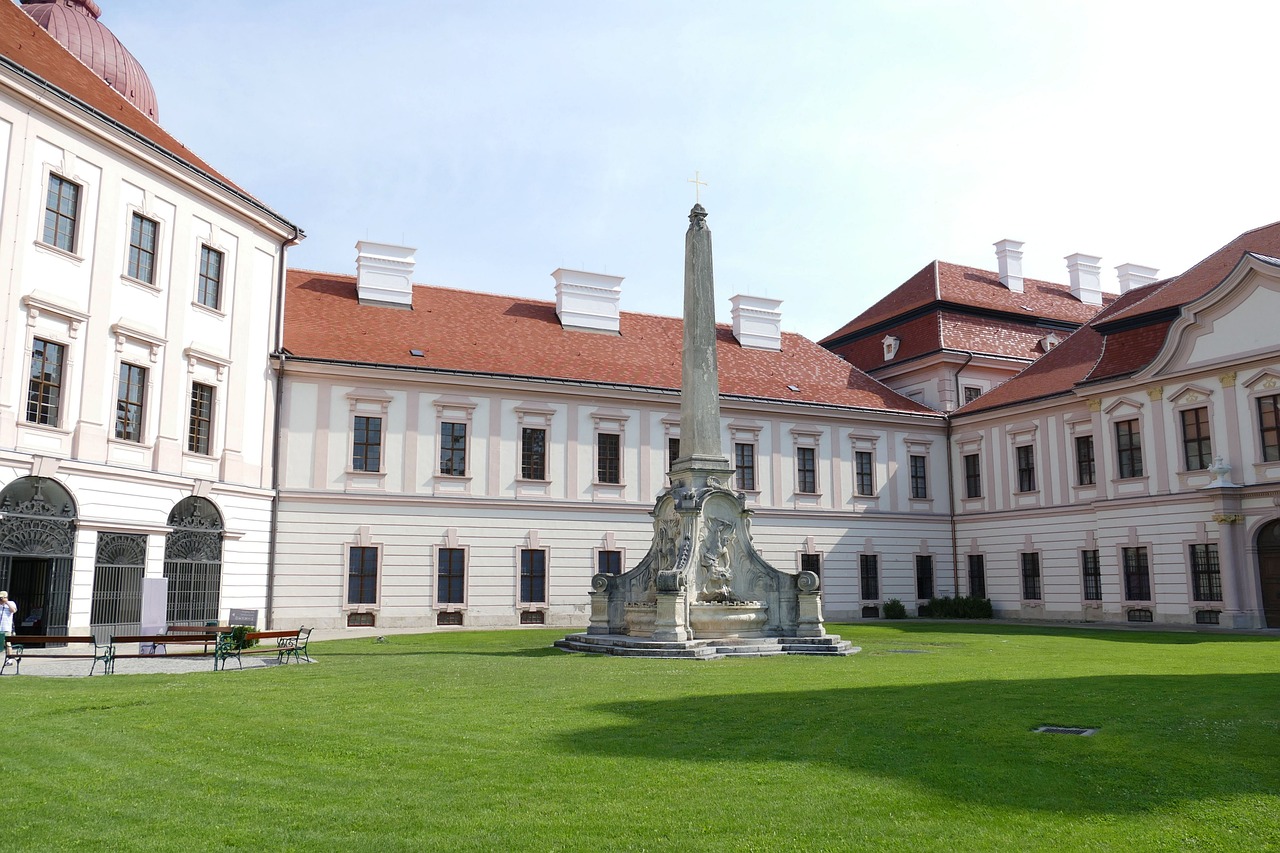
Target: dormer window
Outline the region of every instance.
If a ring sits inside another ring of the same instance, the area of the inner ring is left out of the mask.
[[[1043,352],[1047,353],[1061,343],[1061,338],[1055,333],[1051,332],[1040,340],[1039,344]]]
[[[882,341],[884,349],[884,361],[890,361],[895,357],[899,347],[900,341],[898,337],[890,335],[886,335]]]

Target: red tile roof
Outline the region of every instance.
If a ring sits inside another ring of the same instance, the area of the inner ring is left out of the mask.
[[[113,121],[118,123],[188,166],[227,186],[246,200],[283,222],[279,216],[237,186],[160,127],[68,50],[10,0],[0,1],[0,55]]]
[[[1203,297],[1220,285],[1246,253],[1280,256],[1280,222],[1246,232],[1189,269],[1182,275],[1123,294],[1085,326],[1071,334],[1064,342],[1010,380],[956,411],[961,415],[1072,393],[1079,385],[1129,376],[1149,365],[1163,347],[1174,318],[1169,314]]]
[[[360,363],[674,389],[681,383],[682,322],[677,318],[622,312],[619,335],[564,330],[557,319],[555,303],[421,285],[414,287],[414,310],[358,304],[354,277],[291,269],[287,276],[284,345],[293,357]],[[728,326],[717,326],[720,389],[723,394],[783,401],[928,414],[937,413],[892,391],[803,336],[784,332],[781,352],[740,348]],[[424,351],[424,358],[410,355],[411,348]]]
[[[938,303],[946,303],[1024,316],[1031,322],[1041,318],[1079,324],[1087,321],[1097,313],[1100,307],[1083,304],[1072,295],[1069,286],[1033,279],[1025,279],[1023,293],[1012,292],[1000,284],[998,273],[939,261],[933,261],[863,313],[821,341],[826,344],[870,328],[915,310]],[[1114,295],[1103,294],[1104,306],[1114,300]]]

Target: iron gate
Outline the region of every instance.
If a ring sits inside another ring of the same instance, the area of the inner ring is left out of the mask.
[[[142,579],[145,573],[147,535],[100,532],[98,540],[94,572],[91,623],[92,634],[100,640],[105,640],[114,634],[141,634]]]

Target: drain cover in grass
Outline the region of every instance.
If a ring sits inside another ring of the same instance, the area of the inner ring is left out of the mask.
[[[1061,734],[1081,736],[1090,736],[1097,732],[1097,728],[1091,728],[1043,725],[1033,730],[1036,733],[1042,733]]]

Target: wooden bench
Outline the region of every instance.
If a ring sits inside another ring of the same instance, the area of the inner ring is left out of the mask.
[[[168,628],[168,633],[173,634],[219,634],[231,632],[234,626],[210,625],[206,626],[184,625],[170,625]],[[214,641],[210,640],[205,643],[204,649],[205,653],[209,653],[209,643]]]
[[[15,675],[19,674],[22,660],[27,651],[26,647],[32,645],[60,644],[93,646],[92,651],[87,649],[83,652],[64,652],[60,650],[31,652],[32,658],[81,659],[91,659],[90,676],[94,673],[97,663],[101,661],[104,665],[104,674],[111,674],[114,669],[114,644],[110,642],[102,643],[92,636],[10,635],[4,653],[4,660],[0,668],[0,675],[11,663],[15,668]]]
[[[256,641],[265,645],[247,648],[238,648],[231,634],[222,634],[218,636],[214,657],[214,669],[218,670],[220,662],[225,671],[227,660],[234,658],[242,669],[241,655],[264,654],[276,654],[278,663],[287,663],[290,658],[300,663],[303,658],[310,662],[307,652],[307,642],[312,629],[306,627],[294,630],[288,630],[249,632],[244,636],[247,644]],[[270,640],[275,640],[275,645],[266,645]]]
[[[144,635],[115,635],[110,639],[113,646],[139,644],[139,653],[121,654],[117,651],[113,651],[113,660],[121,658],[134,659],[145,659],[157,656],[173,656],[168,651],[168,645],[201,645],[200,651],[178,652],[175,656],[193,657],[206,655],[209,644],[215,642],[219,634],[208,632],[199,634],[191,633]],[[151,652],[142,651],[143,646],[151,646]],[[161,646],[166,647],[162,653],[156,650]]]

